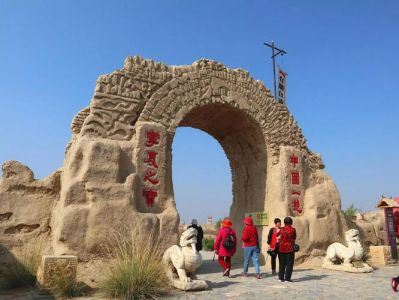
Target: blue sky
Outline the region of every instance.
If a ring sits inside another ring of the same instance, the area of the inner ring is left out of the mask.
[[[122,67],[125,56],[138,54],[172,65],[190,64],[194,61],[204,57],[217,60],[232,68],[245,68],[255,78],[263,81],[267,87],[272,88],[270,52],[263,44],[274,39],[278,47],[284,48],[289,54],[278,61],[288,73],[287,105],[305,134],[310,149],[321,154],[327,170],[338,186],[344,209],[352,203],[364,210],[372,210],[380,195],[393,196],[398,195],[399,169],[398,97],[399,75],[399,1],[148,1],[80,1],[2,0],[0,4],[0,113],[0,161],[16,159],[31,167],[37,178],[43,178],[62,165],[65,146],[71,137],[69,125],[76,112],[88,105],[98,76]],[[227,213],[231,200],[231,177],[228,162],[218,143],[205,133],[179,128],[173,145],[174,161],[174,185],[176,200],[182,219],[188,221],[194,216],[204,221],[208,215],[220,217]]]

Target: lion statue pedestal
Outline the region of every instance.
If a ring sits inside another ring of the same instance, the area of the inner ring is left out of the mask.
[[[326,269],[343,271],[357,273],[365,273],[372,272],[374,269],[362,261],[364,250],[360,243],[359,238],[359,231],[355,229],[351,229],[345,232],[345,238],[348,245],[347,247],[340,243],[334,243],[330,245],[327,249],[327,254],[324,260],[322,267]]]
[[[172,285],[177,288],[185,291],[194,290],[201,290],[209,288],[205,280],[197,280],[194,272],[199,268],[202,263],[202,257],[200,253],[196,251],[197,234],[197,230],[193,228],[190,228],[183,232],[179,242],[180,246],[174,245],[166,250],[163,256],[163,263],[167,265],[168,271],[168,275],[172,281]]]

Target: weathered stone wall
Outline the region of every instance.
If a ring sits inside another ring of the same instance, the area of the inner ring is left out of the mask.
[[[385,218],[383,209],[378,210],[366,212],[357,214],[356,218],[347,218],[347,223],[349,228],[358,229],[360,233],[360,237],[362,242],[364,246],[368,246],[373,245],[375,246],[384,244],[386,237]]]
[[[3,164],[2,169],[3,174],[0,183],[0,244],[4,247],[11,248],[36,239],[40,236],[44,238],[49,236],[51,232],[50,222],[52,209],[59,197],[60,185],[60,171],[55,172],[43,180],[35,180],[33,172],[27,167],[16,161],[8,161]]]
[[[144,230],[155,229],[163,238],[165,248],[177,241],[179,219],[173,192],[171,147],[176,127],[189,126],[203,130],[219,141],[229,160],[232,174],[232,204],[230,212],[235,227],[240,234],[244,212],[269,211],[271,225],[275,217],[293,216],[301,249],[298,257],[305,259],[311,255],[317,255],[331,243],[339,239],[346,225],[341,212],[339,194],[333,182],[323,170],[324,166],[319,156],[308,149],[302,132],[285,105],[274,102],[273,97],[260,81],[253,80],[246,71],[239,69],[229,69],[219,63],[204,59],[187,66],[170,66],[137,57],[127,57],[123,69],[99,77],[91,103],[76,115],[72,122],[72,138],[67,147],[58,190],[43,200],[42,218],[52,228],[51,235],[52,244],[55,254],[76,254],[81,259],[88,259],[93,255],[99,255],[103,240],[114,231],[136,223]],[[9,200],[0,194],[1,216],[7,219]],[[8,196],[18,194],[8,188],[8,182],[4,179],[0,189]],[[18,177],[31,185],[28,172]],[[262,233],[263,241],[268,230],[265,226]],[[25,193],[19,198],[25,199]]]
[[[123,232],[127,228],[133,224],[139,223],[143,230],[149,230],[154,229],[165,236],[164,243],[168,245],[176,240],[176,235],[167,233],[177,231],[175,222],[170,226],[170,219],[178,219],[177,213],[166,210],[159,213],[140,213],[140,207],[135,196],[135,189],[139,180],[133,164],[133,144],[123,141],[113,141],[105,139],[82,137],[76,137],[67,154],[62,175],[62,186],[60,199],[54,209],[52,221],[53,233],[53,246],[56,254],[76,254],[82,259],[87,259],[92,255],[100,253],[105,240],[117,231]]]

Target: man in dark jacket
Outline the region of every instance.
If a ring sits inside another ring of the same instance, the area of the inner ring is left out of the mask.
[[[276,258],[278,254],[280,239],[281,219],[275,217],[274,221],[275,227],[271,228],[270,228],[268,236],[267,243],[269,246],[268,253],[271,257],[271,265],[272,273],[274,276],[277,272],[276,271]]]
[[[187,229],[189,228],[193,228],[197,230],[197,238],[196,249],[199,253],[200,250],[202,250],[203,231],[203,230],[201,226],[198,226],[198,223],[197,219],[192,219],[191,225],[188,226]]]

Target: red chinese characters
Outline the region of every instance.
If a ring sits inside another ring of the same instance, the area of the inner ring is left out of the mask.
[[[300,179],[299,172],[294,171],[292,172],[291,173],[291,184],[295,185],[299,185],[300,183]]]
[[[158,183],[160,181],[155,178],[156,174],[157,176],[156,170],[152,169],[147,169],[144,176],[144,182],[146,182],[146,181],[154,185]]]
[[[293,154],[290,156],[290,163],[293,164],[293,168],[295,169],[297,164],[299,163],[299,158]]]
[[[301,194],[301,193],[297,191],[293,191],[292,194],[294,197],[294,199],[292,201],[292,207],[293,211],[299,213],[300,215],[303,211],[301,204],[301,200],[300,202],[299,198]]]
[[[154,201],[158,194],[156,190],[151,190],[151,189],[149,190],[143,190],[143,196],[146,200],[146,203],[148,207],[153,207]]]
[[[296,199],[292,200],[292,207],[293,211],[298,213],[301,214],[303,210],[302,210],[300,201],[299,199]]]
[[[142,193],[142,195],[145,199],[147,207],[153,207],[157,196],[158,196],[158,189],[157,191],[159,181],[158,176],[158,169],[159,167],[157,159],[158,155],[158,148],[160,144],[161,134],[157,131],[153,130],[145,131],[145,141],[144,146],[146,147],[144,152],[143,162],[145,165],[143,180],[144,186]]]
[[[303,199],[301,186],[302,180],[302,170],[300,164],[300,157],[292,153],[288,156],[289,174],[289,186],[288,195],[291,206],[292,212],[295,214],[302,214],[303,212],[302,197]]]
[[[154,151],[147,151],[147,157],[144,161],[146,164],[151,166],[155,168],[159,168],[158,167],[156,159],[158,153]]]
[[[146,132],[146,141],[145,146],[147,147],[151,147],[159,144],[160,134],[159,132],[153,131],[151,130]]]

